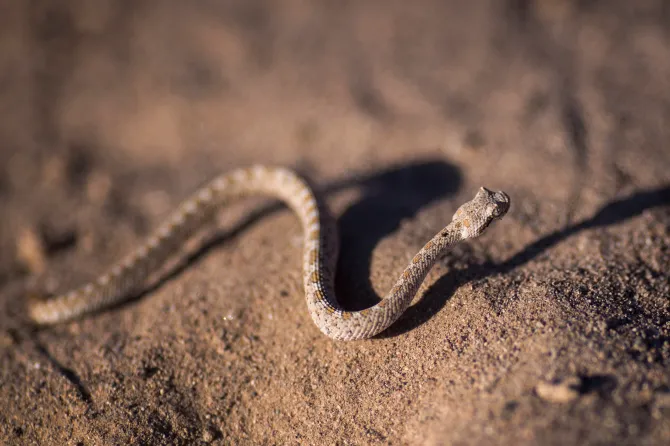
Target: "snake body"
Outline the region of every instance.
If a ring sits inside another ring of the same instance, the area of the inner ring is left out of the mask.
[[[510,202],[509,196],[503,192],[494,192],[482,187],[472,200],[462,205],[455,213],[450,224],[437,234],[416,254],[397,280],[387,296],[374,306],[360,311],[346,311],[340,307],[334,293],[334,280],[338,243],[334,220],[330,216],[325,205],[303,179],[288,168],[259,166],[239,169],[220,175],[189,198],[141,246],[119,263],[93,281],[67,293],[45,301],[31,301],[28,305],[29,317],[38,325],[57,324],[119,303],[140,291],[150,273],[156,270],[187,241],[195,230],[212,218],[218,209],[233,200],[252,193],[276,197],[286,203],[299,216],[304,232],[304,286],[308,310],[317,327],[326,335],[336,340],[351,340],[368,338],[383,331],[398,319],[408,307],[430,269],[442,253],[461,241],[478,236],[495,220],[503,217],[509,208]]]

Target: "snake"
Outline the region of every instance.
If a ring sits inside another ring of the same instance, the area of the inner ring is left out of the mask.
[[[50,299],[28,299],[27,310],[30,320],[38,326],[49,326],[73,320],[87,314],[118,305],[142,291],[150,274],[158,269],[190,239],[194,231],[213,219],[219,209],[234,200],[251,195],[263,195],[283,201],[298,217],[304,231],[303,248],[303,280],[308,312],[321,333],[335,340],[354,340],[370,338],[390,327],[409,307],[429,271],[442,255],[458,243],[481,235],[493,221],[501,219],[510,208],[510,197],[503,191],[494,192],[481,186],[472,200],[461,205],[453,215],[451,222],[423,246],[400,275],[386,296],[374,306],[357,311],[348,311],[339,304],[334,291],[335,268],[339,249],[336,223],[326,204],[305,179],[291,169],[278,166],[253,165],[221,174],[199,189],[183,202],[139,247],[93,281]]]

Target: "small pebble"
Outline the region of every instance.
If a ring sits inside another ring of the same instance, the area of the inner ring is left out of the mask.
[[[536,394],[545,401],[556,403],[565,403],[570,402],[576,399],[580,396],[579,388],[581,387],[581,379],[577,377],[571,377],[559,381],[547,382],[541,382],[536,385],[535,390]]]
[[[214,435],[207,429],[205,429],[202,436],[202,440],[207,443],[209,443],[213,441],[214,439]]]
[[[33,274],[39,274],[44,271],[46,263],[46,248],[41,236],[32,228],[24,228],[21,232],[16,242],[16,252],[17,260]]]

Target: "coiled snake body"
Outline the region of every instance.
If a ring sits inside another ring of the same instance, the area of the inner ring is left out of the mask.
[[[503,192],[493,192],[482,187],[472,200],[462,205],[455,213],[450,224],[432,238],[414,257],[384,299],[374,306],[360,311],[345,311],[339,306],[334,293],[334,276],[338,247],[335,224],[324,206],[304,180],[291,170],[277,167],[254,166],[221,175],[199,190],[189,199],[141,246],[121,262],[92,282],[67,293],[45,301],[31,301],[28,306],[29,317],[38,325],[49,325],[67,321],[82,315],[117,304],[140,290],[149,274],[161,266],[191,235],[199,226],[212,217],[217,209],[234,199],[251,194],[262,194],[276,197],[283,201],[298,215],[304,229],[304,285],[308,310],[317,327],[332,339],[349,340],[368,338],[384,330],[397,320],[408,307],[430,269],[441,254],[458,242],[480,235],[491,222],[504,216],[510,207],[510,197]]]

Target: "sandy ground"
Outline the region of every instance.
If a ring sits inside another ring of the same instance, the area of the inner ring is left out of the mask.
[[[670,445],[670,8],[663,0],[578,2],[551,0],[313,2],[309,1],[0,1],[0,443],[9,445],[214,444],[524,444]],[[346,308],[365,308],[387,290],[417,250],[449,221],[453,211],[482,185],[507,191],[513,199],[510,214],[481,238],[455,248],[432,270],[416,304],[390,330],[371,340],[338,344],[321,335],[308,316],[301,287],[301,234],[298,222],[285,208],[255,212],[267,202],[255,199],[227,209],[209,235],[216,239],[205,248],[183,252],[181,266],[136,301],[71,324],[35,332],[25,325],[22,308],[29,290],[61,291],[94,277],[137,245],[182,199],[220,171],[256,162],[289,165],[309,175],[325,192],[340,225],[343,243],[336,288]]]

